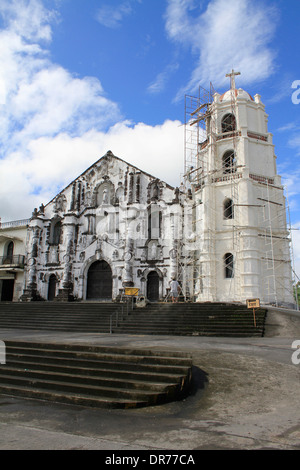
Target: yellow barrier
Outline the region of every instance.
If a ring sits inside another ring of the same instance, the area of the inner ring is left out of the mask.
[[[129,288],[125,288],[125,295],[130,296],[138,296],[139,292],[139,288],[131,287],[127,287]]]

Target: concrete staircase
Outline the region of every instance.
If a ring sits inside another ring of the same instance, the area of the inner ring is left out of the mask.
[[[114,333],[141,334],[146,334],[198,336],[241,337],[263,336],[264,332],[267,310],[262,308],[256,311],[255,316],[255,323],[252,309],[249,310],[246,306],[241,305],[214,303],[159,303],[157,304],[151,304],[144,308],[140,309],[138,308],[134,309],[125,322],[120,323],[118,327],[113,329]]]
[[[114,303],[66,302],[46,302],[14,303],[0,302],[0,328],[12,328],[90,333],[146,334],[167,335],[185,335],[239,337],[263,336],[267,310],[262,308],[256,311],[256,327],[254,323],[253,312],[242,305],[214,303],[160,303],[150,304],[144,308],[135,308],[127,316],[127,307],[124,303],[122,312],[122,304]]]
[[[6,364],[0,365],[0,394],[71,404],[108,408],[133,408],[160,404],[184,398],[189,393],[192,376],[192,360],[188,354],[164,351],[118,348],[83,345],[12,341],[5,341],[6,349]]]
[[[106,333],[110,333],[110,317],[117,312],[121,313],[122,310],[121,305],[111,302],[104,303],[96,302],[39,302],[0,302],[0,328],[14,328],[38,330],[47,330],[71,332],[94,333],[101,332]],[[126,313],[126,305],[124,310]]]

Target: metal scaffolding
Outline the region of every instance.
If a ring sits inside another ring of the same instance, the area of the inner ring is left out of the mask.
[[[199,207],[202,203],[201,199],[195,196],[198,191],[205,185],[209,175],[208,147],[214,147],[215,127],[212,121],[212,106],[214,91],[212,84],[209,91],[199,86],[198,97],[187,95],[185,97],[185,137],[184,160],[184,180],[183,184],[187,202],[183,210],[181,217],[182,237],[178,251],[178,262],[177,266],[178,274],[178,279],[181,285],[183,295],[185,300],[195,301],[197,297],[203,290],[204,283],[203,276],[202,267],[199,261],[199,252],[200,246],[204,242],[198,238],[204,236],[198,232],[198,224],[202,222]],[[210,253],[210,257],[214,256],[209,242],[208,246]],[[189,227],[189,233],[186,232]]]
[[[185,99],[185,161],[184,188],[186,195],[190,197],[192,202],[182,217],[182,227],[192,227],[193,243],[184,236],[181,246],[182,254],[178,258],[178,275],[186,298],[194,301],[200,295],[205,298],[210,299],[216,295],[216,269],[224,269],[230,279],[230,289],[233,290],[234,274],[238,269],[236,261],[239,251],[238,202],[238,187],[240,175],[239,168],[236,162],[237,147],[236,112],[236,102],[235,89],[231,89],[231,115],[234,121],[227,122],[227,128],[222,129],[222,135],[231,141],[232,152],[227,162],[220,162],[217,158],[217,140],[221,130],[218,130],[213,111],[213,96],[215,92],[211,84],[209,91],[200,87],[198,97],[187,95]],[[234,213],[235,220],[231,227],[232,237],[231,255],[217,260],[215,242],[214,229],[201,223],[204,212],[213,214],[216,210],[213,190],[211,196],[204,205],[201,199],[201,190],[206,186],[210,187],[219,181],[229,181],[231,191],[229,212]],[[201,258],[206,259],[206,268],[199,262],[201,246]],[[195,228],[201,226],[203,230],[199,231]]]
[[[275,186],[276,178],[259,175],[252,175],[239,160],[241,131],[239,127],[239,119],[236,100],[238,92],[235,87],[235,77],[238,73],[232,71],[229,75],[231,82],[231,88],[226,94],[226,100],[231,99],[227,114],[222,116],[222,121],[217,123],[213,96],[215,92],[211,84],[209,91],[199,87],[198,96],[185,95],[185,119],[184,178],[182,185],[186,203],[182,209],[180,217],[181,236],[177,239],[177,273],[184,301],[217,300],[217,274],[222,271],[228,280],[229,297],[233,300],[240,300],[242,294],[255,285],[248,281],[252,275],[262,279],[265,296],[264,302],[278,305],[278,292],[283,299],[283,291],[289,287],[291,256],[291,237],[286,222],[287,209],[282,185]],[[226,183],[227,197],[223,203],[223,220],[233,219],[221,229],[222,235],[218,240],[216,227],[221,213],[215,190],[217,183]],[[241,181],[251,178],[256,187],[256,200],[249,201],[248,195],[243,193]],[[257,258],[257,270],[248,272],[246,267],[248,256]],[[227,150],[222,156],[217,150],[220,144],[226,138]],[[218,253],[220,240],[225,241],[228,248],[227,253]],[[258,214],[257,223],[249,224],[248,218],[254,214]],[[260,244],[255,242],[258,233]],[[260,291],[259,280],[257,284],[257,291]],[[244,213],[247,208],[248,216]]]
[[[291,227],[287,225],[286,215],[289,211],[288,202],[284,194],[284,188],[281,186],[276,186],[274,179],[266,177],[264,181],[258,181],[260,188],[260,195],[258,198],[262,208],[260,212],[259,225],[261,229],[259,235],[261,241],[262,278],[266,295],[265,302],[278,306],[278,297],[283,297],[285,290],[289,289],[290,271],[293,254],[291,231]]]

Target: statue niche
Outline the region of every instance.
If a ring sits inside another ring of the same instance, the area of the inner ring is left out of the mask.
[[[108,205],[113,204],[114,198],[114,188],[113,184],[109,181],[104,181],[97,186],[94,191],[93,198],[93,205],[97,207],[105,205]]]
[[[156,201],[160,199],[161,199],[162,193],[162,187],[163,187],[161,182],[159,179],[155,179],[155,180],[150,182],[147,189],[147,199],[148,203],[151,201]]]

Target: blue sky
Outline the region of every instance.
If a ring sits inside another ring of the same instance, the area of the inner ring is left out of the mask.
[[[269,130],[273,133],[278,170],[287,189],[292,224],[295,229],[300,228],[300,201],[298,189],[300,185],[300,106],[292,97],[300,98],[292,84],[300,89],[299,0],[42,0],[0,0],[0,115],[0,216],[3,221],[29,217],[34,207],[47,203],[54,195],[110,149],[118,156],[174,185],[179,185],[183,167],[183,150],[184,94],[197,94],[198,85],[209,88],[211,81],[216,91],[222,93],[230,87],[225,75],[233,68],[241,72],[236,85],[245,89],[252,95],[260,94],[269,116]],[[294,248],[296,262],[300,268],[300,236],[298,230],[293,230]]]

